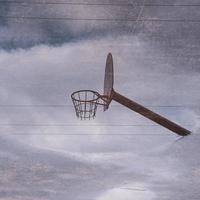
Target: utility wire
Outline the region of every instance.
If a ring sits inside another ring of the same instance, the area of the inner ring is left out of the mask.
[[[0,108],[7,107],[12,107],[10,108],[15,107],[23,108],[36,107],[54,107],[58,108],[61,107],[59,108],[70,107],[75,107],[72,105],[67,105],[57,104],[41,105],[26,105],[20,104],[22,105],[9,104],[5,105],[7,104],[2,104],[1,103]],[[200,108],[200,105],[146,105],[146,107],[164,108]],[[112,105],[112,107],[121,107],[121,105]]]
[[[128,6],[133,6],[133,4],[129,3],[99,3],[81,2],[56,2],[50,1],[52,2],[46,1],[37,1],[33,2],[21,1],[7,1],[3,0],[5,1],[0,1],[0,3],[4,4],[14,4],[31,5],[29,4],[38,5],[65,5],[86,6],[125,6],[130,7]],[[151,4],[147,3],[143,5],[145,6],[146,7],[195,7],[200,6],[200,4]],[[134,6],[134,7],[138,7],[143,6],[139,4],[135,5]]]
[[[106,134],[100,133],[24,133],[20,132],[22,133],[7,133],[6,135],[10,134],[11,135],[27,135],[25,136],[34,135],[38,135],[42,136],[49,135],[56,135],[56,136],[60,135],[63,136],[61,135],[74,136],[88,136],[86,135],[91,136],[159,136],[163,137],[163,136],[167,137],[165,136],[171,137],[171,134],[152,133],[145,133],[147,134],[143,133],[117,133],[109,134],[111,133]],[[199,135],[200,135],[200,134],[194,133],[192,134]]]
[[[137,16],[135,24],[131,32],[134,33],[136,30],[138,23],[139,21],[140,23],[140,19],[143,13],[144,7],[145,9],[145,4],[146,0],[143,0],[143,2],[138,14],[138,16]],[[142,22],[143,22],[143,21],[142,20]]]
[[[159,137],[170,137],[173,135],[170,133],[137,133],[104,133],[71,133],[59,133],[54,132],[50,133],[51,132],[44,133],[34,132],[34,133],[16,132],[8,132],[10,133],[3,134],[0,133],[2,135],[14,135],[19,136],[21,135],[26,136],[30,136],[34,135],[39,136],[111,136],[109,137],[116,136],[154,136]],[[200,134],[198,133],[192,133],[192,135],[199,136],[200,136]],[[184,137],[186,137],[185,135]]]
[[[22,126],[29,127],[27,126],[44,127],[55,127],[53,126],[58,127],[160,127],[160,125],[141,124],[92,124],[86,125],[88,124],[81,124],[83,125],[79,124],[44,124],[46,123],[42,124],[43,123],[38,124],[24,123],[23,124],[19,123],[20,124],[15,123],[5,124],[7,123],[2,123],[1,125],[0,123],[0,127],[13,126]],[[182,125],[185,126],[194,126],[190,124],[184,124],[186,125]]]
[[[141,22],[163,22],[180,23],[200,23],[200,19],[168,19],[150,18],[142,18],[138,19],[126,18],[81,18],[63,17],[56,17],[58,18],[52,17],[46,17],[28,16],[0,16],[0,18],[7,19],[11,19],[20,20],[18,19],[27,20],[42,20],[59,21],[95,21],[112,22]]]

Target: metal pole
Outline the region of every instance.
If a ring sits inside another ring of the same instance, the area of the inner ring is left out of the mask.
[[[191,131],[188,130],[184,128],[162,116],[150,110],[135,102],[118,93],[113,90],[112,93],[112,99],[121,104],[142,115],[147,118],[174,132],[178,134],[178,135],[185,136],[191,134]]]

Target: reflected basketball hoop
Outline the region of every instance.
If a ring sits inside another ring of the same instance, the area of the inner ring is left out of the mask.
[[[168,129],[174,132],[179,135],[184,136],[189,135],[191,132],[188,130],[175,123],[160,115],[152,111],[137,103],[118,93],[113,89],[114,81],[113,60],[112,55],[113,54],[109,53],[106,60],[106,64],[104,82],[104,93],[105,94],[101,95],[97,92],[92,90],[81,90],[74,92],[71,96],[74,106],[76,112],[76,116],[81,119],[90,119],[95,118],[98,105],[104,106],[103,107],[105,112],[108,109],[110,104],[112,100],[114,100],[119,103],[140,114],[147,118]]]

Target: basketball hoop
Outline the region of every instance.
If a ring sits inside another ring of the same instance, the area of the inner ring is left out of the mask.
[[[103,95],[101,95],[97,92],[92,90],[80,90],[73,93],[72,93],[71,97],[75,108],[76,114],[77,117],[81,119],[88,119],[95,118],[98,105],[102,105],[105,111],[108,109],[110,104],[112,100],[114,100],[119,103],[149,119],[162,126],[178,134],[178,135],[185,136],[191,134],[191,131],[188,130],[175,123],[160,115],[137,103],[118,93],[113,89],[114,81],[113,59],[111,53],[109,53],[106,60],[106,64],[104,80],[104,91]]]
[[[74,92],[71,96],[74,106],[76,112],[76,116],[82,120],[83,119],[94,119],[96,115],[97,107],[98,105],[102,105],[104,106],[107,104],[106,99],[106,97],[101,95],[97,92],[92,90],[81,90]]]

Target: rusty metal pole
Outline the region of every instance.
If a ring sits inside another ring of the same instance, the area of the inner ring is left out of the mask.
[[[184,128],[162,116],[152,111],[137,103],[116,92],[113,89],[112,94],[112,99],[121,104],[142,115],[147,118],[174,132],[182,136],[186,136],[190,134],[192,132]]]

